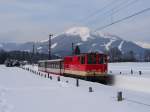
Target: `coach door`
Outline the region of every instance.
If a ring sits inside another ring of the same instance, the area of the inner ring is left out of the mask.
[[[64,71],[64,65],[63,61],[60,61],[59,64],[60,71],[60,75],[63,75]]]

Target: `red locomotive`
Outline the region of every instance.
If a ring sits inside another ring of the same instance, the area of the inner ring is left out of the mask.
[[[47,60],[39,61],[38,67],[39,69],[39,71],[43,71],[44,72],[56,74],[66,76],[74,77],[78,78],[91,79],[98,79],[106,76],[108,69],[108,64],[107,55],[98,53],[83,53],[78,55],[68,56],[64,57],[64,59],[51,60]]]

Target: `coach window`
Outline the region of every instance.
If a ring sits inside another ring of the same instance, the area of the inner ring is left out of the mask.
[[[56,68],[56,63],[54,63],[54,68]]]
[[[57,62],[57,67],[56,67],[58,70],[59,66]]]

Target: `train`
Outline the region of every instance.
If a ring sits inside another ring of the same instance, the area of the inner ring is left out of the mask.
[[[62,76],[66,76],[71,77],[84,79],[88,80],[92,80],[101,79],[107,76],[108,68],[108,56],[106,54],[100,53],[81,53],[81,54],[69,56],[65,56],[63,59],[47,60],[40,60],[38,63],[38,70],[44,72],[50,73]]]

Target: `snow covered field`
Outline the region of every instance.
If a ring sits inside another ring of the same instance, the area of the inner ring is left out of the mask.
[[[122,75],[131,75],[131,70],[132,68],[133,74],[132,76],[136,76],[143,77],[149,77],[150,79],[150,62],[142,62],[144,63],[140,62],[126,62],[122,63],[110,63],[108,64],[109,74],[111,70],[112,72],[112,73],[116,75],[120,75],[120,71]],[[142,73],[142,74],[141,76],[139,75],[139,71],[143,72]]]
[[[42,77],[38,75],[36,75],[28,71],[22,70],[24,69],[14,67],[6,68],[5,66],[1,65],[0,66],[0,112],[150,112],[150,94],[148,93],[134,91],[122,89],[114,87],[102,85],[101,84],[84,81],[80,80],[79,83],[80,86],[78,87],[75,86],[75,79],[70,78],[62,77],[60,82],[57,81],[57,76],[53,75],[50,75],[54,78],[51,80],[48,78]],[[125,98],[122,102],[118,102],[116,98],[118,90],[119,91],[123,91],[123,97]],[[92,86],[94,92],[88,92],[88,87]],[[65,82],[68,81],[68,83]]]
[[[128,62],[124,63],[109,63],[109,73],[113,75],[114,75],[115,82],[114,80],[114,86],[118,87],[123,88],[139,91],[148,92],[150,93],[150,85],[149,87],[150,83],[150,63],[146,62],[148,63],[134,62]],[[140,76],[139,71],[143,72],[142,73]],[[132,69],[133,73],[131,75],[131,71]],[[121,71],[121,75],[120,73]]]

